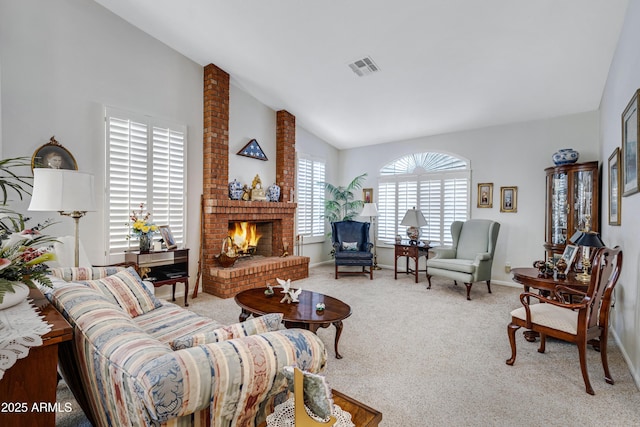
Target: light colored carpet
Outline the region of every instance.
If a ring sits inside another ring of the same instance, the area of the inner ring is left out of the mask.
[[[434,278],[432,290],[426,290],[426,279],[421,275],[417,285],[411,276],[402,275],[395,281],[391,270],[375,271],[373,282],[366,276],[346,276],[334,281],[332,265],[310,268],[310,278],[293,282],[294,286],[327,294],[342,300],[352,307],[353,315],[345,321],[339,349],[344,358],[336,360],[333,345],[335,328],[319,329],[318,334],[326,344],[329,356],[326,376],[330,386],[367,404],[383,413],[382,426],[395,427],[450,426],[621,426],[640,425],[640,393],[636,387],[620,352],[613,342],[609,342],[609,362],[615,385],[609,385],[604,380],[599,353],[589,348],[588,366],[595,397],[585,393],[575,346],[549,339],[545,355],[537,353],[538,343],[527,343],[518,331],[518,356],[514,366],[507,366],[504,361],[511,356],[506,327],[510,319],[509,312],[520,305],[518,288],[492,285],[493,294],[488,294],[484,282],[473,285],[470,302],[465,299],[465,285],[454,286],[452,282]],[[224,323],[237,323],[240,311],[233,299],[221,299],[201,293],[197,299],[190,300],[190,309]],[[67,417],[60,417],[57,426],[80,425],[65,422]],[[58,396],[69,398],[61,385]]]

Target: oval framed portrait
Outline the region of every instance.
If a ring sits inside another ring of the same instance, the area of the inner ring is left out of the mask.
[[[79,170],[75,159],[71,153],[59,143],[58,143],[53,136],[50,139],[49,143],[43,145],[36,150],[33,155],[31,161],[31,168],[47,168],[58,169]]]

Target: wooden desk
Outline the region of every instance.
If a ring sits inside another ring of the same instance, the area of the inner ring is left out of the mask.
[[[55,419],[56,411],[63,411],[71,409],[56,406],[58,347],[60,343],[71,340],[74,334],[71,327],[60,313],[53,307],[39,290],[31,289],[29,297],[39,310],[45,321],[52,325],[51,331],[42,336],[43,342],[42,346],[31,348],[27,357],[20,359],[4,373],[4,377],[0,381],[0,426],[55,426]]]
[[[189,306],[188,301],[189,281],[189,268],[188,264],[189,254],[189,249],[173,249],[175,250],[153,251],[144,253],[136,252],[128,252],[125,256],[125,261],[137,264],[141,277],[153,283],[154,287],[160,287],[166,285],[172,285],[172,300],[175,301],[175,295],[176,283],[184,283],[185,287],[184,302],[185,307]]]
[[[332,390],[332,397],[335,404],[339,406],[343,410],[351,414],[351,418],[356,427],[378,427],[380,422],[382,419],[382,413],[358,401],[335,390]],[[261,427],[266,427],[266,421],[258,426]]]
[[[419,270],[418,264],[421,256],[428,258],[429,250],[431,247],[421,242],[417,245],[410,245],[407,240],[400,243],[395,243],[395,250],[394,279],[397,280],[398,266],[398,258],[402,257],[406,257],[406,267],[405,274],[415,273],[415,282],[418,283],[418,276],[420,271],[424,271],[426,277],[427,273],[426,260],[425,261],[425,270]],[[414,260],[415,264],[415,270],[410,269],[409,264],[409,260],[410,258]]]

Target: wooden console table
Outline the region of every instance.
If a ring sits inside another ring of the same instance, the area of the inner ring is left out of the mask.
[[[189,275],[189,249],[173,249],[175,250],[151,251],[143,253],[137,252],[128,252],[125,256],[125,261],[137,264],[140,275],[143,279],[152,282],[155,288],[167,285],[172,285],[172,300],[175,301],[175,295],[176,283],[184,283],[185,287],[184,300],[185,307],[188,307]]]
[[[426,277],[427,270],[426,263],[424,270],[419,270],[418,266],[420,257],[425,255],[425,259],[428,257],[430,246],[420,242],[416,245],[410,245],[407,240],[400,243],[395,243],[395,254],[394,277],[397,281],[398,265],[398,258],[402,257],[406,257],[406,267],[405,274],[415,273],[415,282],[418,283],[418,279],[419,271],[424,271]],[[415,270],[410,269],[409,264],[409,260],[410,258],[414,260],[415,264]]]
[[[43,345],[31,348],[28,355],[24,358],[19,360],[4,373],[4,377],[0,381],[0,426],[54,426],[56,411],[70,410],[64,407],[57,407],[56,402],[58,347],[60,343],[72,340],[73,332],[71,327],[60,313],[55,309],[38,289],[31,289],[29,297],[40,312],[46,322],[52,325],[52,330],[42,336]]]

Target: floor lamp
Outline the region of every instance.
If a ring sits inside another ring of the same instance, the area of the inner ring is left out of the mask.
[[[94,192],[94,175],[73,170],[41,168],[35,168],[31,201],[28,211],[58,211],[60,215],[69,216],[74,219],[75,225],[74,243],[75,241],[74,254],[75,267],[79,267],[79,219],[89,211],[95,211]]]
[[[362,212],[359,214],[362,216],[368,216],[372,225],[374,234],[373,242],[374,254],[374,261],[373,270],[381,270],[377,263],[377,245],[376,243],[377,239],[376,234],[377,228],[374,223],[374,219],[378,216],[377,208],[375,203],[365,203]]]

